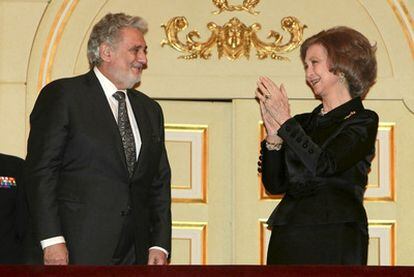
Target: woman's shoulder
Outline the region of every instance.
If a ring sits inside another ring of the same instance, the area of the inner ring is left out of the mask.
[[[364,116],[369,117],[374,119],[378,119],[379,117],[377,113],[375,111],[367,109],[365,109],[361,112],[362,116]]]
[[[367,109],[362,109],[362,110],[350,113],[349,118],[353,118],[352,117],[355,119],[366,120],[377,122],[379,121],[379,117],[377,113],[375,111]]]

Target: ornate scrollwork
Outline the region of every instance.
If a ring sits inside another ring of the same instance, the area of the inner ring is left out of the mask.
[[[253,9],[259,4],[260,0],[244,0],[242,5],[229,5],[227,0],[212,0],[213,4],[220,10],[213,12],[214,14],[218,14],[224,11],[246,11],[250,13],[251,14],[256,15],[260,13],[258,12]]]
[[[281,21],[282,29],[290,34],[290,39],[287,43],[282,43],[283,37],[278,32],[271,30],[268,35],[267,39],[273,39],[273,42],[265,42],[259,39],[257,35],[257,31],[261,30],[261,24],[255,23],[248,27],[237,18],[234,17],[222,26],[211,22],[206,25],[211,32],[210,38],[204,42],[199,42],[195,40],[200,38],[200,33],[194,30],[186,35],[186,43],[182,43],[178,37],[178,33],[188,27],[188,20],[182,16],[170,19],[167,24],[161,26],[165,29],[166,39],[161,42],[161,46],[168,45],[180,52],[188,54],[178,57],[185,59],[194,59],[198,58],[209,59],[211,56],[211,50],[216,44],[219,58],[226,56],[229,60],[234,60],[243,56],[249,59],[251,46],[256,47],[256,54],[259,59],[264,59],[269,57],[278,60],[286,60],[287,58],[280,55],[290,52],[301,44],[303,37],[303,31],[306,26],[301,24],[298,19],[292,16],[284,17]]]

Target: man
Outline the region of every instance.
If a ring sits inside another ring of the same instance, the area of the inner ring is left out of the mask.
[[[101,265],[124,264],[166,264],[171,246],[171,223],[170,168],[164,144],[164,125],[162,111],[157,103],[142,93],[131,88],[140,82],[142,70],[147,66],[145,34],[147,29],[145,20],[122,14],[108,14],[94,26],[88,42],[88,57],[92,70],[85,75],[54,81],[43,88],[30,117],[31,127],[28,143],[27,168],[27,189],[30,212],[33,216],[34,233],[38,244],[42,246],[44,264],[92,264]]]
[[[22,240],[25,230],[27,214],[22,184],[22,176],[24,160],[18,157],[2,154],[0,152],[0,264],[17,264],[22,263]]]

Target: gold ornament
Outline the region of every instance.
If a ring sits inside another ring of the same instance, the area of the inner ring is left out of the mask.
[[[188,27],[188,21],[184,16],[171,18],[166,24],[162,25],[165,31],[166,38],[161,42],[161,46],[168,45],[178,51],[187,54],[177,57],[185,59],[194,59],[198,58],[207,59],[211,58],[211,51],[216,45],[219,59],[224,56],[231,60],[237,59],[243,56],[249,58],[250,54],[250,50],[253,45],[256,49],[256,54],[259,59],[264,59],[269,57],[276,60],[287,60],[286,57],[281,56],[281,54],[286,54],[299,46],[303,39],[303,32],[306,25],[301,24],[298,19],[292,16],[284,17],[281,21],[282,29],[290,34],[290,38],[288,42],[282,43],[283,37],[278,32],[271,30],[268,35],[267,39],[273,39],[273,42],[265,42],[259,39],[256,32],[262,29],[260,23],[255,23],[248,27],[237,18],[235,16],[222,26],[220,26],[213,22],[208,23],[207,27],[211,32],[209,39],[203,43],[195,40],[200,38],[200,33],[194,30],[186,35],[186,43],[182,43],[178,37],[178,33]],[[215,1],[213,2],[227,3],[227,1]],[[244,1],[247,2],[260,2],[258,1]]]
[[[251,13],[249,14],[257,15],[260,13],[254,10],[255,7],[259,4],[260,0],[244,0],[242,5],[229,5],[227,0],[212,0],[213,4],[218,8],[218,11],[212,12],[215,14],[219,14],[224,11],[245,11]]]

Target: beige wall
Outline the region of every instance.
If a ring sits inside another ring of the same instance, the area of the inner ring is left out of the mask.
[[[26,120],[27,72],[33,42],[36,38],[36,32],[44,12],[47,6],[47,1],[0,1],[0,104],[0,123],[2,135],[0,141],[0,152],[13,154],[21,157],[25,156],[26,133],[25,118]]]
[[[414,264],[411,253],[414,249],[414,224],[412,218],[414,188],[411,183],[414,178],[413,165],[414,148],[410,140],[414,135],[414,28],[413,24],[414,0],[309,0],[287,1],[262,0],[255,9],[261,13],[255,16],[245,12],[224,12],[215,16],[212,1],[171,0],[43,0],[0,0],[0,152],[24,157],[28,130],[28,118],[39,90],[46,82],[64,76],[71,76],[87,71],[86,45],[91,26],[105,13],[121,11],[142,16],[148,20],[151,29],[146,37],[149,48],[149,66],[140,89],[159,100],[165,111],[166,123],[179,125],[168,132],[173,138],[180,140],[180,146],[172,139],[168,142],[173,166],[173,182],[186,183],[183,188],[174,188],[173,218],[175,222],[175,263],[259,263],[264,249],[267,233],[261,229],[261,219],[265,219],[279,200],[262,196],[256,171],[257,147],[260,137],[259,116],[253,93],[257,77],[263,74],[286,84],[294,113],[307,111],[317,104],[304,82],[302,67],[296,50],[286,55],[291,61],[257,60],[252,49],[250,59],[242,58],[232,61],[225,58],[219,59],[214,48],[210,60],[178,60],[179,53],[167,46],[161,47],[160,43],[165,36],[160,26],[174,16],[185,15],[190,26],[179,35],[184,42],[186,33],[196,29],[201,33],[200,41],[205,41],[209,35],[206,25],[212,21],[221,25],[236,16],[248,26],[256,22],[261,23],[260,39],[265,40],[270,29],[280,32],[286,39],[290,36],[280,29],[280,19],[291,14],[308,26],[305,30],[305,37],[335,25],[347,25],[359,30],[378,45],[378,81],[366,99],[366,106],[377,111],[384,126],[379,137],[378,146],[388,154],[377,155],[370,178],[371,186],[366,204],[371,226],[370,264]],[[242,4],[240,0],[231,0],[232,5]]]

